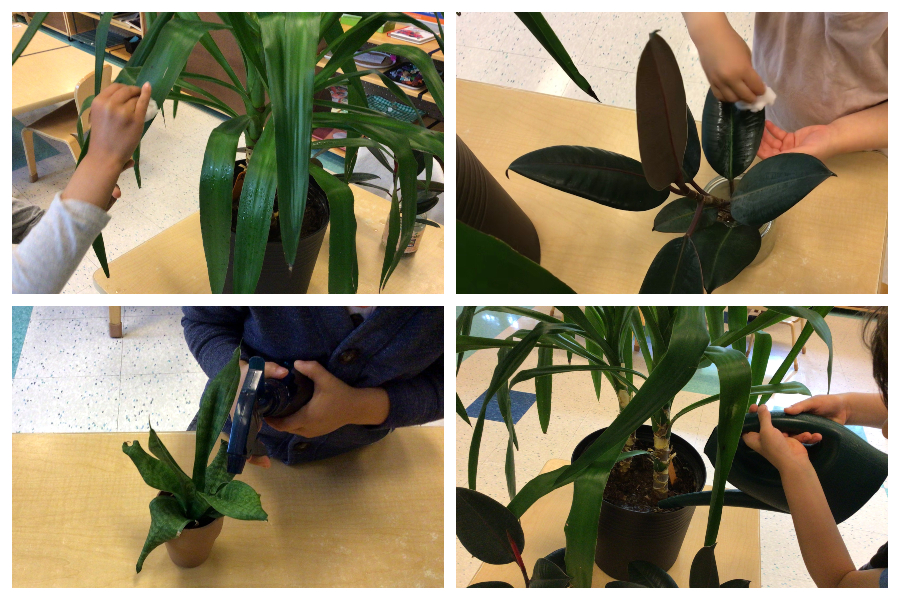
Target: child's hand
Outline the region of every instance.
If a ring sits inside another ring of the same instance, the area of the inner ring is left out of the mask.
[[[713,93],[720,101],[733,103],[741,100],[750,104],[766,91],[766,86],[752,66],[750,50],[744,40],[726,22],[720,26],[707,26],[694,40],[697,48],[701,64],[708,79]]]
[[[810,466],[808,454],[803,444],[820,442],[822,438],[820,434],[802,433],[791,436],[777,429],[772,425],[770,412],[765,405],[757,406],[752,404],[749,412],[757,412],[759,416],[760,431],[743,434],[743,440],[750,448],[764,456],[767,460],[781,472],[786,469],[797,466],[803,467]]]
[[[832,131],[828,125],[816,125],[805,127],[794,132],[787,132],[777,127],[772,122],[767,120],[758,152],[758,155],[762,160],[781,153],[803,153],[811,155],[823,161],[835,154],[833,147]]]
[[[314,381],[315,390],[310,402],[297,412],[284,418],[266,418],[266,422],[275,429],[309,438],[321,436],[332,432],[345,425],[351,424],[362,425],[380,425],[388,418],[390,404],[387,392],[381,388],[354,388],[338,379],[316,361],[297,361],[293,364],[296,369]]]
[[[837,394],[835,395],[820,395],[814,396],[785,408],[785,413],[792,415],[803,413],[808,413],[824,417],[842,425],[846,425],[850,417],[850,410],[846,403],[843,395]]]
[[[143,134],[144,121],[151,96],[151,86],[146,82],[142,88],[113,83],[103,90],[93,101],[90,114],[91,130],[88,155],[121,168],[129,161]]]

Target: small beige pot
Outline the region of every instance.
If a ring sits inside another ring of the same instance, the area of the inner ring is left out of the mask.
[[[761,237],[761,246],[756,258],[752,261],[748,267],[756,266],[764,261],[772,251],[775,241],[774,229],[775,219],[762,225],[759,229]],[[711,180],[704,188],[705,192],[730,201],[731,195],[728,184],[728,180],[724,177],[718,176]],[[735,182],[741,181],[742,175],[735,178]]]
[[[201,527],[185,528],[178,537],[165,542],[166,549],[172,562],[179,567],[188,568],[196,567],[202,564],[208,559],[215,541],[221,532],[225,517],[219,517],[210,523]],[[169,495],[162,492],[158,495]]]

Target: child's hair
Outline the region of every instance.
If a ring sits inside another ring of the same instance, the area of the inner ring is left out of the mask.
[[[878,307],[874,312],[870,313],[864,326],[863,333],[866,344],[872,354],[873,370],[873,376],[879,388],[886,407],[888,402],[887,384],[888,368],[888,320],[887,307]]]

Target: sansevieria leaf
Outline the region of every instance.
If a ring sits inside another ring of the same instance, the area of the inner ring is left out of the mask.
[[[143,548],[136,566],[136,571],[140,574],[144,561],[151,551],[163,543],[178,536],[185,526],[192,521],[184,515],[179,503],[174,497],[166,496],[159,496],[150,501],[151,526]]]
[[[638,138],[642,165],[649,184],[654,190],[665,190],[671,184],[683,179],[682,168],[688,134],[686,98],[681,73],[673,52],[662,37],[653,32],[640,57],[636,77],[636,103]]]
[[[553,146],[531,152],[518,158],[509,166],[509,170],[550,187],[620,210],[643,211],[658,207],[665,201],[669,194],[668,190],[657,190],[649,185],[641,163],[629,157],[601,149],[579,146]]]

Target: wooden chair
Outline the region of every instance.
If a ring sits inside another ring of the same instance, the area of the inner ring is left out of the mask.
[[[77,122],[79,118],[78,112],[85,99],[93,94],[95,77],[93,71],[80,80],[75,88],[74,99],[68,102],[29,125],[22,130],[22,139],[25,150],[26,158],[30,174],[31,182],[36,182],[38,178],[33,140],[33,134],[36,133],[44,137],[61,141],[68,145],[76,162],[82,150],[77,138]],[[111,80],[111,66],[107,64],[103,68],[101,79],[101,89],[107,87]],[[89,128],[89,117],[90,109],[88,109],[81,116],[83,132],[86,134]]]
[[[799,334],[803,329],[807,320],[797,317],[789,316],[778,323],[789,325],[791,332],[792,341],[791,348],[796,343]],[[750,336],[747,352],[748,357],[755,339],[755,334]],[[750,314],[758,316],[764,309],[751,307]],[[798,371],[800,366],[796,357],[793,362],[794,371]],[[801,347],[801,354],[806,354],[806,346]]]

